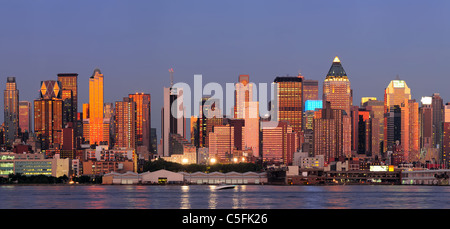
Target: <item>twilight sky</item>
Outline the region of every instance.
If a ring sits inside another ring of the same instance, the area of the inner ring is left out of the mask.
[[[0,0],[0,85],[4,91],[7,76],[15,76],[20,94],[20,100],[32,101],[37,98],[41,80],[55,80],[58,73],[79,73],[79,112],[82,104],[88,102],[88,79],[96,67],[100,68],[105,78],[105,102],[119,101],[130,93],[139,92],[150,93],[152,98],[152,126],[158,128],[157,133],[159,138],[163,87],[170,84],[168,68],[174,68],[175,82],[185,82],[192,85],[194,74],[203,74],[203,83],[216,82],[222,84],[236,82],[239,74],[250,74],[250,81],[271,83],[276,76],[304,74],[305,78],[319,80],[320,88],[335,56],[339,57],[352,85],[354,96],[354,104],[359,105],[361,96],[374,96],[382,101],[385,88],[397,74],[404,79],[412,91],[413,99],[420,101],[421,96],[430,96],[436,92],[441,94],[445,103],[450,101],[449,79],[450,47],[450,0],[418,1],[413,0],[379,1],[263,1],[259,0],[225,1],[174,0],[170,1],[64,1],[42,0],[6,1]],[[0,116],[3,121],[3,111]]]

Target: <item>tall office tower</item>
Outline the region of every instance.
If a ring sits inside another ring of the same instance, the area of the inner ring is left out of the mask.
[[[104,144],[104,132],[103,134],[104,127],[103,123],[104,115],[104,110],[103,112],[104,104],[104,79],[103,75],[98,68],[94,70],[93,75],[89,79],[89,142],[91,145],[95,144],[99,145]]]
[[[358,154],[365,154],[372,151],[371,145],[369,148],[367,143],[370,141],[371,143],[371,137],[366,136],[368,132],[368,128],[366,127],[371,117],[370,111],[366,110],[365,108],[361,108],[357,106],[352,106],[351,110],[352,124],[352,151]]]
[[[382,158],[384,150],[383,151],[384,131],[384,103],[385,102],[372,99],[368,99],[370,100],[365,101],[362,106],[367,110],[373,112],[373,120],[377,120],[378,122],[378,131],[374,130],[372,132],[372,136],[373,138],[377,137],[379,139],[377,140],[373,139],[373,144],[378,146],[375,146],[379,149],[377,150],[374,149],[372,153],[379,158]]]
[[[304,79],[303,82],[303,102],[307,101],[308,100],[319,100],[319,96],[318,93],[319,89],[318,82],[317,80],[312,80]]]
[[[32,132],[32,124],[31,126],[32,120],[31,103],[28,101],[19,101],[19,127],[22,133],[28,132],[28,133]]]
[[[279,163],[287,165],[291,165],[293,161],[293,154],[298,147],[297,142],[298,142],[297,135],[287,121],[279,121],[276,127],[265,127],[263,124],[262,131],[262,155],[263,161],[273,164],[273,163],[277,164]]]
[[[393,149],[397,142],[400,143],[401,139],[401,110],[399,105],[393,105],[395,106],[391,106],[388,112],[385,116],[385,124],[386,122],[385,131],[385,137],[386,147],[389,151],[393,151]]]
[[[75,119],[73,111],[73,97],[72,92],[71,90],[63,89],[62,91],[63,109],[63,126],[66,126],[70,121],[70,123],[74,123]]]
[[[15,77],[7,77],[6,88],[4,91],[4,129],[5,143],[11,146],[17,136],[18,138],[19,130],[19,91],[17,88]]]
[[[358,155],[362,155],[364,154],[369,157],[376,158],[376,157],[380,158],[379,137],[379,130],[380,132],[379,124],[379,120],[374,116],[375,112],[367,107],[360,108],[355,105],[352,109],[352,150]]]
[[[109,145],[112,147],[114,146],[115,136],[115,111],[114,104],[112,103],[104,103],[104,116],[103,123],[104,141],[109,141]]]
[[[246,149],[253,149],[253,155],[257,157],[259,156],[259,104],[257,101],[253,101],[253,86],[249,80],[249,75],[239,75],[239,82],[235,86],[235,119],[245,119],[245,125],[244,130],[245,134],[244,145]]]
[[[353,98],[351,86],[350,82],[346,73],[338,57],[336,56],[333,61],[333,62],[323,83],[323,103],[330,102],[330,109],[339,109],[345,111],[343,118],[344,125],[342,143],[343,141],[343,153],[346,157],[351,155],[351,116],[350,114],[353,103]]]
[[[419,161],[420,157],[419,150],[419,107],[418,103],[414,100],[406,100],[401,106],[401,115],[402,119],[401,124],[401,143],[404,151],[405,159],[409,162],[415,162]]]
[[[442,162],[444,166],[444,168],[449,168],[450,166],[450,103],[447,103],[444,107],[443,133],[442,142],[443,146],[442,147]]]
[[[439,93],[434,93],[432,96],[433,117],[434,134],[433,137],[433,144],[435,148],[439,148],[440,152],[442,148],[442,133],[444,114],[444,106],[443,99],[441,98]]]
[[[163,107],[161,110],[161,139],[159,148],[161,151],[157,153],[161,156],[167,157],[171,156],[171,152],[169,150],[169,146],[170,134],[177,134],[184,138],[186,135],[185,117],[183,103],[183,93],[182,88],[163,88]]]
[[[406,101],[411,99],[411,91],[404,80],[401,80],[397,75],[396,79],[391,81],[385,90],[384,101],[384,105],[385,109],[384,113],[389,113],[393,106],[395,110],[392,114],[397,113],[397,107],[396,106],[400,107],[402,103]],[[388,131],[392,131],[395,129],[389,129],[387,125],[388,119],[387,121],[388,116],[386,116],[384,120],[384,145],[383,143],[384,149],[382,150],[386,151],[388,147],[392,147],[396,142],[392,139],[388,140],[388,135],[392,137],[397,134],[393,133],[387,133]]]
[[[157,153],[157,139],[156,128],[151,128],[151,145],[152,143],[151,151],[149,151],[153,154],[151,155],[156,155]]]
[[[57,148],[61,142],[62,137],[63,121],[63,103],[62,99],[61,82],[52,80],[41,81],[40,94],[40,99],[34,101],[34,131],[36,135],[37,140],[41,142],[41,148],[44,149]]]
[[[433,145],[433,115],[432,98],[428,96],[426,97],[422,97],[421,101],[422,105],[419,109],[420,133],[420,148],[423,149],[427,149],[432,147]]]
[[[84,142],[83,140],[84,143],[89,142],[89,138],[90,136],[89,131],[90,133],[89,112],[89,104],[87,103],[83,103],[82,106],[82,118],[83,132],[82,137],[83,135]]]
[[[344,156],[348,156],[344,154],[344,124],[344,110],[331,108],[331,103],[327,101],[324,101],[324,109],[316,110],[313,122],[314,135],[313,138],[314,151],[314,155],[324,155],[325,161],[328,162],[332,161],[332,159]]]
[[[238,77],[239,82],[235,84],[235,99],[234,114],[234,118],[238,118],[243,119],[248,111],[246,108],[246,104],[250,101],[253,101],[253,86],[254,85],[250,84],[249,77],[249,75],[239,75],[239,79]]]
[[[126,97],[121,101],[117,101],[115,104],[115,147],[122,148],[131,148],[136,149],[137,131],[137,111],[136,113],[137,107],[136,102],[132,98]]]
[[[392,106],[396,105],[400,106],[405,100],[406,98],[407,100],[411,99],[411,91],[404,80],[400,80],[398,76],[397,75],[396,79],[391,81],[385,90],[385,95],[384,100],[386,109],[388,109]]]
[[[129,98],[132,98],[136,105],[136,135],[137,141],[136,145],[138,146],[142,145],[146,147],[148,151],[152,151],[151,138],[151,98],[150,94],[138,93],[133,94],[129,94]]]
[[[196,147],[197,148],[199,148],[200,143],[200,139],[199,126],[200,126],[199,121],[200,121],[198,117],[196,116],[191,116],[190,121],[190,143]]]
[[[73,123],[74,122],[69,122],[63,127],[62,132],[62,137],[60,155],[61,158],[66,158],[75,159],[75,155],[76,155],[75,151],[77,146],[76,147],[75,134],[75,129],[76,129]]]
[[[234,136],[234,126],[228,125],[222,125],[220,126],[215,126],[214,131],[209,134],[209,158],[215,158],[217,162],[225,163],[230,162],[231,156],[233,154],[235,142],[234,144],[235,137]]]
[[[346,114],[350,114],[350,109],[352,105],[352,92],[349,79],[338,57],[336,56],[323,83],[323,102],[329,101],[331,105],[331,109],[338,109],[345,110]]]
[[[288,121],[294,132],[298,133],[302,133],[303,123],[303,77],[297,77],[285,76],[283,77],[276,77],[274,81],[276,88],[278,105],[278,115],[277,113],[278,121]]]
[[[78,99],[77,97],[78,93],[77,80],[78,74],[76,73],[60,73],[56,75],[58,76],[58,80],[59,81],[61,82],[62,90],[69,90],[66,92],[63,91],[63,102],[66,98],[68,98],[69,91],[71,91],[71,95],[72,97],[71,101],[72,103],[70,109],[72,111],[72,115],[69,116],[73,118],[72,122],[76,122],[77,115],[78,109]],[[66,94],[65,96],[64,94],[65,92]],[[69,108],[64,108],[67,109]]]
[[[223,125],[224,121],[224,118],[222,117],[218,117],[214,116],[216,117],[208,118],[206,121],[206,128],[205,135],[206,135],[205,139],[205,143],[203,147],[209,148],[209,143],[210,133],[212,133],[213,132],[215,127]]]
[[[219,109],[220,105],[220,101],[217,99],[213,99],[208,96],[202,98],[199,107],[199,117],[191,117],[191,134],[192,144],[198,148],[207,147],[208,144],[208,127],[207,129],[208,120],[213,118],[218,119],[219,118],[218,122],[209,122],[212,124],[222,125],[222,111]],[[212,131],[212,127],[209,130]]]

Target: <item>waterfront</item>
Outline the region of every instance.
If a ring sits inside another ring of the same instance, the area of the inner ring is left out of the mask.
[[[215,186],[201,185],[180,186],[176,185],[157,186],[151,185],[1,185],[0,190],[0,209],[7,209],[450,209],[450,186],[418,186],[396,185],[344,185],[322,186],[284,186],[262,185],[239,185],[235,189],[221,190],[214,190]]]

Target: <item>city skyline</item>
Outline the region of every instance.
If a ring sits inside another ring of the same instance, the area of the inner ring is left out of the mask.
[[[88,100],[88,78],[97,66],[105,75],[105,102],[119,101],[128,94],[142,92],[154,95],[152,126],[159,128],[160,118],[158,111],[162,105],[161,98],[163,87],[171,85],[167,69],[174,67],[174,80],[191,84],[194,74],[202,74],[206,82],[217,82],[221,84],[233,82],[239,74],[248,74],[253,82],[272,82],[276,75],[296,75],[300,72],[308,79],[322,81],[329,68],[330,59],[339,56],[350,78],[354,92],[353,103],[358,105],[361,97],[373,96],[381,100],[387,83],[398,75],[407,82],[413,92],[411,97],[419,102],[421,97],[439,93],[446,103],[450,95],[443,84],[436,83],[445,78],[449,47],[446,43],[450,35],[448,29],[449,17],[444,10],[449,3],[445,1],[439,1],[429,4],[413,1],[389,3],[383,2],[372,3],[347,1],[324,4],[306,2],[288,3],[235,2],[223,3],[211,3],[202,1],[161,3],[150,2],[132,4],[121,2],[57,3],[49,2],[1,3],[0,13],[2,21],[13,21],[2,26],[5,34],[0,38],[1,50],[0,61],[3,65],[1,82],[6,82],[6,77],[16,77],[21,100],[32,101],[38,97],[39,81],[51,78],[56,79],[57,73],[78,72],[79,94],[78,111]],[[94,15],[99,17],[84,19],[81,15]],[[430,79],[423,83],[423,77]],[[335,11],[342,12],[336,16]]]

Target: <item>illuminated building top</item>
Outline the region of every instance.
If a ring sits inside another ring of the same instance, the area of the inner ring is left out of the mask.
[[[326,80],[336,79],[341,80],[348,80],[347,74],[346,73],[338,57],[336,56],[333,61],[332,65],[330,68],[328,73],[326,77]]]

